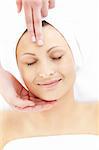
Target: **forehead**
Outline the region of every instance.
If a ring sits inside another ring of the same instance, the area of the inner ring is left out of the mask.
[[[49,25],[43,27],[44,44],[42,47],[40,47],[35,43],[34,43],[31,41],[27,32],[22,36],[18,44],[17,49],[17,53],[26,52],[36,52],[36,50],[40,51],[44,50],[43,51],[55,46],[61,46],[65,48],[67,47],[68,49],[68,45],[66,41],[62,35],[53,27]]]

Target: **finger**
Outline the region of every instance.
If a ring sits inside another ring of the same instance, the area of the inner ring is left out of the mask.
[[[11,106],[15,106],[23,108],[29,106],[34,106],[35,104],[33,101],[27,100],[22,99],[17,97],[16,99],[15,96],[12,100],[11,99],[9,103]]]
[[[27,4],[24,4],[24,6],[25,18],[28,31],[30,37],[30,41],[31,39],[34,43],[35,41],[35,37],[34,30],[33,17],[32,11],[31,7]]]
[[[16,0],[17,9],[18,13],[22,10],[22,0]]]
[[[48,4],[48,0],[42,2],[42,6],[41,13],[42,17],[46,17],[48,14],[48,6],[49,8]]]
[[[51,109],[51,108],[55,106],[57,102],[55,101],[51,101],[53,102],[43,102],[38,104],[38,102],[35,106],[31,107],[32,106],[25,108],[23,109],[26,110],[27,112],[27,110],[35,112],[40,112]]]
[[[26,112],[30,112],[28,111],[33,112],[40,112],[48,110],[55,106],[55,102],[53,105],[49,104],[44,105],[30,106],[29,106],[22,108],[15,106],[15,109],[19,111]]]
[[[35,34],[37,42],[38,45],[41,46],[43,45],[43,37],[42,28],[42,24],[41,11],[41,7],[38,6],[38,8],[35,4],[34,6],[33,13],[34,24]]]
[[[53,105],[51,104],[46,104],[44,105],[38,105],[31,109],[31,111],[38,112],[40,112],[48,110],[52,108],[53,106],[54,108],[54,103]]]
[[[55,7],[55,0],[49,0],[49,8],[51,9]]]
[[[21,97],[28,95],[29,95],[29,91],[27,90],[23,87],[22,88],[20,94]]]
[[[34,94],[29,91],[27,92],[29,92],[29,96],[37,97],[34,95]]]
[[[35,104],[36,103],[39,101],[43,101],[42,100],[29,91],[28,96],[29,94],[29,100],[33,101],[31,100],[33,100]]]

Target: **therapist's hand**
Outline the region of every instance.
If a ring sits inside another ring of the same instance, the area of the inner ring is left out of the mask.
[[[29,34],[33,42],[35,42],[36,41],[38,45],[41,45],[39,46],[43,45],[43,40],[42,25],[42,17],[46,17],[48,14],[48,9],[54,8],[55,6],[55,0],[16,0],[16,1],[18,12],[21,12],[23,6],[25,14],[25,16],[26,23],[29,33]]]
[[[0,66],[0,93],[4,98],[6,101],[13,109],[21,111],[35,111],[33,112],[43,111],[47,110],[53,107],[54,105],[54,103],[52,102],[46,102],[38,98],[37,98],[31,93],[25,89],[13,75],[6,71],[2,68],[2,70]]]

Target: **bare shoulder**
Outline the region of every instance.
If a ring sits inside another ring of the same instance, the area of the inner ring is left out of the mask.
[[[9,125],[11,122],[9,120],[9,116],[10,116],[9,112],[1,110],[0,113],[0,139],[1,143],[0,146],[0,150],[4,147],[3,146],[7,143],[7,136],[8,132],[7,132],[10,128],[9,129]]]
[[[86,113],[86,111],[91,113],[92,111],[92,113],[95,112],[96,112],[97,108],[98,106],[99,108],[99,103],[98,105],[97,101],[93,102],[79,102],[77,103],[79,108],[83,111],[85,111]]]
[[[1,121],[0,122],[0,126],[2,123],[3,127],[6,127],[7,125],[7,127],[12,124],[12,125],[16,123],[17,123],[18,119],[20,121],[22,116],[21,113],[13,111],[0,111]]]
[[[31,116],[36,116],[30,113],[25,112],[9,111],[0,111],[0,116],[2,116],[2,118],[0,120],[0,139],[1,137],[0,141],[2,141],[2,145],[4,145],[10,141],[16,139],[27,137],[35,136],[36,132],[35,134],[35,129],[33,125],[33,123],[29,117],[30,115],[31,114]]]
[[[21,114],[22,113],[11,111],[0,111],[0,137],[1,145],[4,145],[11,140],[15,139],[19,134],[20,136],[19,132],[20,134],[23,128],[24,130],[24,127],[22,127],[23,123],[22,117],[24,116]]]
[[[99,136],[99,100],[97,103],[97,133]]]
[[[95,122],[96,130],[96,134],[99,135],[99,101],[94,102],[88,103],[83,103],[79,105],[81,110],[83,110],[85,112],[85,116],[87,116],[87,114],[89,118],[93,118],[94,124]]]

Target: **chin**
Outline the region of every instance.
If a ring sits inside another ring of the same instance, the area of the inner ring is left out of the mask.
[[[38,95],[38,97],[46,101],[53,101],[57,100],[61,98],[61,96],[58,96],[57,94],[57,96],[53,94],[49,95]]]
[[[62,90],[54,91],[42,91],[34,89],[30,88],[32,89],[29,89],[31,92],[32,93],[37,97],[43,100],[50,101],[58,100],[63,97],[66,92],[66,87],[65,90],[63,88],[61,93],[60,91]]]

